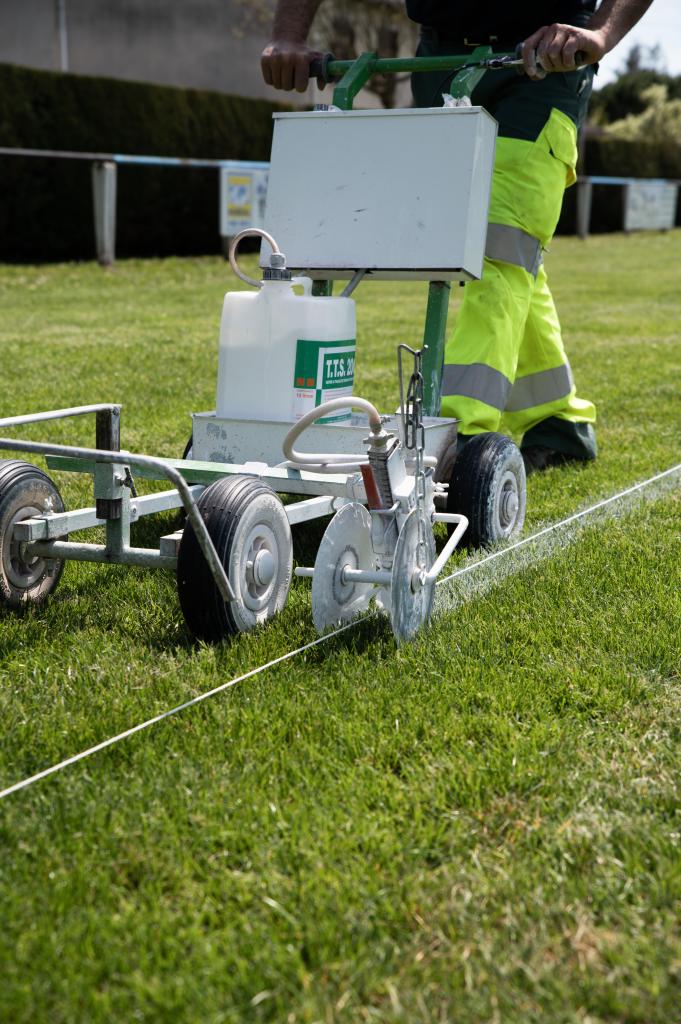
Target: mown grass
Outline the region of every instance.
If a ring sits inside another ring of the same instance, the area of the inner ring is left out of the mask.
[[[676,1021],[681,994],[680,716],[681,600],[678,493],[586,530],[569,548],[438,619],[418,642],[396,650],[388,627],[373,620],[0,804],[0,905],[2,909],[0,1019],[11,1021],[558,1021]],[[308,584],[297,585],[280,620],[218,649],[193,645],[185,632],[171,577],[134,570],[69,564],[54,599],[41,611],[0,618],[0,788],[313,638]],[[168,455],[180,453],[190,429],[189,411],[212,408],[220,295],[235,282],[216,259],[121,263],[111,274],[91,265],[0,269],[1,415],[100,400],[123,401],[124,447]],[[580,391],[598,402],[600,459],[588,468],[555,470],[529,481],[529,529],[681,461],[681,430],[678,266],[681,238],[679,234],[557,241],[549,262]],[[377,284],[359,291],[358,391],[391,409],[397,402],[394,345],[419,340],[424,288]],[[92,428],[74,421],[25,433],[89,442]],[[91,500],[83,478],[58,479],[70,507]],[[319,523],[297,538],[297,552],[306,558],[319,536]]]

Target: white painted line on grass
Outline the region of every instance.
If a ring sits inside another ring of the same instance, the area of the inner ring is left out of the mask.
[[[215,695],[235,686],[239,683],[256,676],[325,642],[353,627],[360,620],[355,620],[309,643],[255,668],[173,708],[124,731],[0,791],[0,800],[96,753],[115,744]]]
[[[101,742],[0,791],[0,800],[31,785],[123,740],[237,685],[324,643],[351,629],[367,617],[355,620],[302,646],[226,682],[204,693]],[[565,519],[546,527],[534,534],[482,558],[456,571],[438,582],[439,587],[471,573],[501,558],[505,555],[534,544],[560,528],[572,525],[590,515],[664,481],[671,483],[671,477],[681,472],[681,463]],[[557,545],[552,543],[549,550],[534,554],[530,560],[532,564],[551,553]],[[526,562],[518,566],[511,565],[501,576],[517,571],[530,563]],[[670,489],[662,486],[650,497],[655,498]],[[499,575],[493,575],[487,585],[498,581]],[[462,599],[466,600],[474,596],[474,592]]]
[[[473,561],[438,581],[437,585],[440,589],[436,594],[435,614],[444,612],[481,594],[497,584],[502,579],[525,569],[551,556],[559,548],[573,542],[579,529],[590,524],[583,520],[607,509],[604,517],[610,518],[630,508],[637,497],[644,497],[649,501],[662,497],[674,489],[674,476],[681,474],[681,463],[673,467],[568,517],[544,528],[529,536]],[[472,580],[463,580],[463,593],[456,591],[455,582],[469,576],[475,574]],[[521,551],[522,555],[506,562],[500,562],[506,555]],[[484,566],[491,566],[491,572],[481,576],[476,572]]]

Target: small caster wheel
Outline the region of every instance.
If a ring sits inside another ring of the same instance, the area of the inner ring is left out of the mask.
[[[521,531],[524,522],[526,503],[526,481],[524,465],[520,451],[510,438],[497,433],[483,433],[475,436],[463,446],[454,463],[450,480],[447,507],[448,512],[464,514],[468,519],[470,525],[463,539],[470,548],[485,548],[505,540]]]
[[[177,581],[179,600],[188,627],[197,638],[210,642],[217,642],[266,622],[284,608],[292,580],[292,540],[290,527],[283,505],[274,491],[254,478],[236,476],[217,480],[202,493],[197,503],[236,596],[235,601],[225,602],[219,593],[190,523],[185,527],[178,554]]]
[[[374,571],[377,567],[371,541],[371,518],[364,506],[356,502],[350,502],[341,508],[328,525],[318,549],[312,580],[312,604],[313,620],[319,633],[348,621],[367,610],[375,589],[372,583],[345,581],[342,572],[347,568]]]
[[[57,585],[63,570],[63,560],[25,556],[20,543],[13,539],[14,527],[21,521],[42,515],[49,511],[64,512],[64,505],[59,492],[49,477],[35,465],[17,460],[0,460],[0,604],[12,608],[18,608],[31,604],[39,605],[44,602]]]
[[[393,632],[398,643],[411,640],[430,621],[434,599],[434,584],[422,581],[418,577],[432,568],[436,558],[435,543],[430,522],[420,537],[418,512],[414,509],[407,517],[399,535],[394,556],[391,587],[391,621]]]

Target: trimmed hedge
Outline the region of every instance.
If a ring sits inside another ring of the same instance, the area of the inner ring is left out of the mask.
[[[0,145],[10,147],[268,161],[270,153],[273,111],[286,108],[266,102],[207,92],[40,71],[0,64]],[[90,166],[88,162],[0,157],[0,260],[9,262],[90,259],[95,257]],[[218,173],[213,170],[121,166],[118,175],[117,255],[121,256],[186,255],[218,252]],[[681,148],[671,143],[659,145],[599,138],[587,140],[583,174],[681,178]],[[592,225],[593,232],[622,230],[622,189],[600,186],[594,194]],[[574,234],[576,219],[576,188],[567,192],[558,232]]]
[[[267,102],[196,90],[187,90],[108,79],[31,70],[10,65],[0,65],[0,146],[11,147],[226,159],[269,160],[273,111],[281,108]],[[5,157],[0,159],[0,261],[91,259],[95,256],[90,163],[82,161]],[[218,253],[218,174],[216,170],[122,166],[118,174],[117,254],[121,256]]]

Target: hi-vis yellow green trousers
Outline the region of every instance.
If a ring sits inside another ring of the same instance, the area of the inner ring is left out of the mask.
[[[541,255],[555,231],[565,188],[575,181],[577,127],[585,118],[595,70],[591,67],[567,74],[553,73],[537,83],[511,69],[487,72],[473,91],[472,102],[483,106],[496,118],[499,127],[483,279],[466,284],[454,331],[446,347],[442,387],[442,414],[458,417],[461,435],[500,430],[523,435],[522,446],[545,445],[572,457],[590,459],[596,456],[594,404],[577,397]],[[473,40],[450,37],[435,28],[422,26],[418,56],[462,54],[479,44],[490,44],[499,51],[510,48],[494,35]],[[439,72],[414,74],[411,82],[416,107],[440,106],[449,80]]]
[[[442,414],[457,417],[461,435],[499,430],[524,435],[523,444],[543,444],[576,457],[591,458],[595,456],[595,439],[591,425],[595,420],[595,405],[577,396],[541,254],[552,237],[559,216],[564,189],[575,181],[576,129],[570,118],[555,108],[535,142],[507,137],[498,138],[483,279],[466,285],[454,332],[446,347],[442,384]]]

